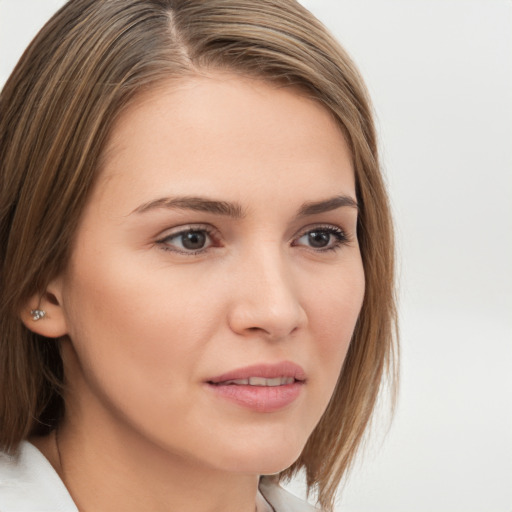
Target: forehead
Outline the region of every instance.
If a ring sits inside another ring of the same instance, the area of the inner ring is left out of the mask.
[[[138,186],[138,191],[149,196],[160,191],[161,186],[171,188],[173,193],[190,191],[177,189],[193,185],[200,194],[217,192],[226,194],[236,186],[242,184],[254,193],[264,185],[283,189],[291,182],[298,182],[312,190],[321,185],[325,188],[336,186],[347,189],[338,192],[349,192],[354,190],[354,177],[350,153],[342,132],[330,111],[316,101],[309,98],[299,89],[281,86],[237,75],[219,72],[164,83],[138,97],[120,116],[114,126],[105,151],[104,160],[99,178],[100,182],[127,180]]]

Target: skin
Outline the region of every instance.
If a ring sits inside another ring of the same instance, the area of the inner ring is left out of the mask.
[[[218,71],[177,82],[170,82],[140,97],[117,121],[105,153],[105,161],[82,218],[67,271],[51,284],[41,306],[48,312],[44,320],[26,324],[44,336],[65,336],[62,346],[67,386],[65,419],[59,429],[60,458],[53,438],[33,439],[60,474],[81,511],[254,511],[258,475],[278,472],[294,462],[325,409],[336,383],[364,297],[364,274],[356,236],[357,208],[349,205],[318,213],[298,214],[305,204],[344,195],[355,200],[355,181],[349,150],[340,130],[327,110],[298,91]],[[305,369],[306,380],[296,401],[275,412],[258,412],[216,396],[205,383],[211,377],[256,363],[273,363],[290,360]],[[201,197],[235,204],[239,215],[147,204],[165,197]],[[187,249],[179,232],[193,228],[204,236],[205,245],[198,253]]]

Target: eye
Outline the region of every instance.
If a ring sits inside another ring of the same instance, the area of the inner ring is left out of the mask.
[[[190,228],[168,235],[157,242],[163,249],[186,254],[194,254],[208,249],[213,243],[211,232],[205,228]]]
[[[308,247],[317,251],[335,250],[349,241],[343,230],[334,226],[320,226],[307,231],[294,241],[292,245],[297,246],[299,245]]]

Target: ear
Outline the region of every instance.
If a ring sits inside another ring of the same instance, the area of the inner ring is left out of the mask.
[[[37,334],[50,338],[58,338],[67,334],[68,330],[65,316],[62,305],[62,283],[60,278],[55,279],[57,280],[52,281],[42,295],[38,294],[31,297],[27,302],[20,314],[21,320],[28,329]],[[41,312],[38,316],[37,311]]]

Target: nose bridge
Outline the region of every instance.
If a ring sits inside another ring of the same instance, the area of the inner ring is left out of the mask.
[[[258,250],[249,251],[242,257],[237,270],[237,278],[236,289],[233,299],[231,315],[231,325],[235,331],[244,333],[258,331],[263,332],[273,338],[283,338],[305,323],[305,313],[300,302],[297,285],[294,281],[292,269],[285,253],[281,247],[277,244],[263,244]]]

